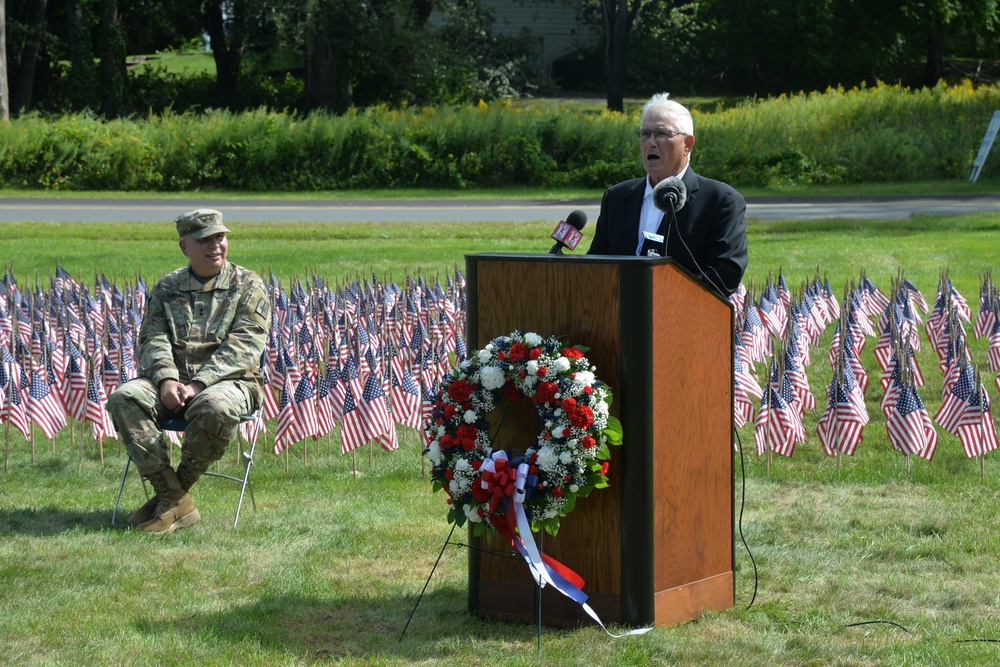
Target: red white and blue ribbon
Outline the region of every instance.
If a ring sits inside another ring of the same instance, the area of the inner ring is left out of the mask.
[[[497,450],[483,462],[481,483],[484,490],[490,492],[490,524],[517,549],[528,565],[536,584],[541,588],[550,584],[558,591],[575,602],[610,636],[615,638],[646,633],[653,628],[641,628],[619,635],[609,632],[596,612],[587,603],[588,595],[583,592],[584,580],[574,571],[550,557],[540,553],[532,536],[531,527],[523,507],[530,477],[528,463],[522,459],[509,460],[505,450]],[[501,515],[498,510],[502,505],[506,513]]]

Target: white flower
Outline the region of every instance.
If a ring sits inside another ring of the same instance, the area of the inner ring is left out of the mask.
[[[460,366],[461,370],[466,370],[471,366],[471,362],[467,359],[461,361]]]
[[[477,523],[482,521],[482,517],[479,516],[477,508],[469,505],[470,504],[464,504],[462,509],[466,516],[468,520],[472,522]]]
[[[452,479],[449,483],[449,489],[453,495],[460,494],[461,490],[459,481],[456,479]]]
[[[570,492],[575,494],[575,493],[579,492],[580,488],[579,486],[575,484],[571,484],[569,487]]]
[[[439,437],[444,435],[446,431],[445,427],[443,425],[439,425],[437,430],[437,434]]]
[[[531,360],[526,363],[525,369],[530,376],[536,376],[539,365],[537,360]]]
[[[468,460],[464,458],[459,458],[455,463],[454,469],[456,473],[463,473],[469,470],[471,470],[471,466]]]
[[[568,359],[564,356],[560,356],[552,363],[552,367],[554,368],[556,372],[564,372],[570,369],[570,363]]]
[[[575,384],[578,384],[582,386],[592,386],[595,381],[595,377],[593,372],[589,371],[581,371],[576,373]]]
[[[561,408],[557,408],[553,413],[554,417],[559,417],[563,414],[563,410]]]
[[[540,345],[543,340],[541,336],[535,333],[529,332],[524,335],[524,343],[530,347],[536,347]]]
[[[544,518],[546,519],[553,518],[558,515],[558,511],[554,508],[548,508],[544,513]]]
[[[493,366],[488,366],[481,369],[480,374],[481,385],[487,390],[492,390],[500,388],[504,385],[505,379],[503,372],[500,368]]]
[[[553,427],[550,432],[554,438],[560,438],[564,437],[564,430],[566,429],[566,425],[560,422]]]
[[[544,446],[538,451],[536,459],[536,465],[542,469],[550,469],[559,461],[552,447],[548,446]]]
[[[475,411],[471,410],[467,410],[463,415],[463,419],[466,423],[471,424],[475,423],[477,419],[477,415]]]
[[[485,364],[489,362],[491,357],[489,350],[484,348],[478,352],[478,359],[481,364]]]
[[[572,462],[573,458],[572,453],[568,451],[564,451],[559,455],[560,462],[564,464],[568,464]]]
[[[431,442],[428,451],[428,457],[434,465],[440,465],[443,459],[443,454],[440,448],[438,439]]]

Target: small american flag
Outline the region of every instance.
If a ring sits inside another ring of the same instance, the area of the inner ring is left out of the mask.
[[[914,386],[910,384],[901,386],[898,397],[893,407],[887,414],[886,429],[891,444],[905,454],[920,456],[931,461],[936,450],[937,442],[937,433],[925,408]]]
[[[53,439],[56,433],[66,426],[66,416],[65,411],[55,398],[45,381],[37,371],[32,371],[30,380],[24,376],[22,370],[22,384],[29,384],[29,394],[27,402],[27,416],[38,425],[49,440]]]
[[[106,409],[107,398],[102,384],[98,382],[92,373],[87,373],[86,410],[83,421],[91,423],[93,436],[97,441],[107,437],[116,437],[116,432],[112,421]]]

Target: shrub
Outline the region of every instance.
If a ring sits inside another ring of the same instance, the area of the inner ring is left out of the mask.
[[[250,191],[287,191],[406,187],[462,188],[525,185],[544,187],[603,187],[642,173],[634,132],[639,113],[596,113],[565,104],[518,105],[505,101],[493,104],[393,109],[380,105],[338,116],[260,110],[179,112],[171,108],[145,119],[127,119],[105,122],[84,113],[51,118],[28,114],[0,127],[0,183],[6,187],[75,190],[148,190],[179,191],[206,187]],[[955,86],[916,90],[882,84],[845,91],[840,89],[753,101],[710,113],[694,112],[697,140],[692,160],[698,173],[733,183],[779,188],[797,184],[853,182],[893,182],[966,178],[993,110],[1000,107],[1000,94],[992,87]],[[987,161],[982,176],[1000,173],[997,160]]]

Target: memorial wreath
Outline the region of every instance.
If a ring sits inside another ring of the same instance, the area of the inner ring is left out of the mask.
[[[595,369],[584,355],[588,348],[570,345],[559,338],[521,331],[498,337],[460,363],[454,373],[444,379],[425,429],[426,454],[432,463],[431,476],[434,490],[443,489],[448,496],[448,520],[459,526],[471,521],[476,536],[489,527],[508,537],[530,525],[532,531],[544,530],[553,535],[558,532],[560,518],[573,511],[577,498],[608,485],[609,445],[622,444],[622,430],[619,421],[608,413],[612,395],[610,387],[596,378]],[[540,426],[537,437],[522,450],[494,450],[488,415],[498,406],[507,405],[529,399],[537,412]]]

